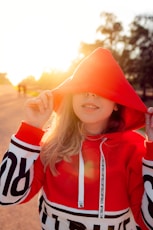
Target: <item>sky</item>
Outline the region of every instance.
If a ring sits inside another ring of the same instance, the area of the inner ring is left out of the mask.
[[[136,14],[147,13],[153,14],[152,0],[72,0],[0,0],[0,72],[6,72],[9,79],[15,85],[19,83],[24,78],[32,74],[38,80],[43,71],[48,71],[53,68],[53,69],[66,70],[72,60],[77,56],[79,45],[81,41],[90,42],[94,42],[96,37],[95,31],[100,24],[100,14],[102,11],[113,13],[122,21],[126,24],[130,23]]]

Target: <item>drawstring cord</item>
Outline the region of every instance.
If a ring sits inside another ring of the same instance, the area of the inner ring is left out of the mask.
[[[103,218],[104,216],[104,206],[105,188],[105,161],[103,153],[102,148],[103,143],[108,139],[106,138],[104,138],[101,143],[100,146],[100,151],[101,155],[100,160],[100,181],[99,204],[99,218]],[[84,166],[84,160],[82,154],[82,144],[79,153],[79,167],[78,190],[78,208],[83,208],[84,206]]]
[[[81,149],[82,149],[82,144],[80,149],[79,156],[79,183],[78,190],[79,188],[78,195],[78,206],[79,208],[83,208],[84,206],[84,162]]]
[[[102,150],[102,146],[103,144],[107,139],[108,138],[104,138],[101,143],[100,146],[100,154],[101,152],[100,157],[100,179],[99,183],[100,181],[99,189],[100,187],[99,196],[99,212],[98,217],[100,218],[104,218],[105,202],[106,181],[105,178],[106,178],[105,174],[106,175],[105,167],[106,169],[105,164],[105,160],[104,155]]]

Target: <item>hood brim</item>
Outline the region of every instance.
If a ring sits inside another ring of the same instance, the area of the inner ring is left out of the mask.
[[[113,101],[118,104],[124,106],[124,110],[123,114],[125,122],[126,129],[137,129],[145,125],[145,113],[147,112],[147,108],[138,95],[134,89],[125,77],[123,72],[118,64],[109,51],[101,48],[99,48],[90,55],[83,60],[79,65],[72,76],[64,81],[64,82],[54,89],[53,88],[54,101],[55,103],[54,108],[56,111],[64,95],[69,94],[75,94],[85,92],[91,92],[108,99]]]

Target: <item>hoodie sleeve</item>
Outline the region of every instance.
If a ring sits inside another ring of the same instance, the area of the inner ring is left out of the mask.
[[[8,150],[5,155],[0,166],[0,205],[10,205],[23,202],[30,193],[30,199],[38,192],[42,185],[43,181],[43,170],[39,155],[41,147],[40,146],[40,142],[44,132],[41,130],[31,126],[23,122],[20,127],[17,134],[12,136]],[[39,175],[37,172],[34,178],[34,171],[39,171]]]
[[[143,160],[143,172],[144,186],[145,192],[144,190],[144,195],[142,201],[142,213],[144,220],[148,227],[148,229],[153,229],[152,227],[153,225],[153,142],[147,142],[146,140],[146,145],[147,153],[144,159]]]
[[[153,229],[153,142],[146,142],[146,145],[147,153],[144,159],[143,160],[143,170],[144,188],[145,190],[142,202],[142,213],[144,220],[148,227],[148,229]]]

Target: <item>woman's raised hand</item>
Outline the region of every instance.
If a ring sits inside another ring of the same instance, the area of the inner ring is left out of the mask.
[[[37,97],[28,99],[25,104],[25,119],[24,121],[29,124],[38,128],[42,128],[49,118],[51,114],[53,111],[53,96],[51,91],[49,90],[45,90],[38,96]]]
[[[149,107],[147,112],[146,115],[146,133],[148,141],[153,141],[153,107]]]

